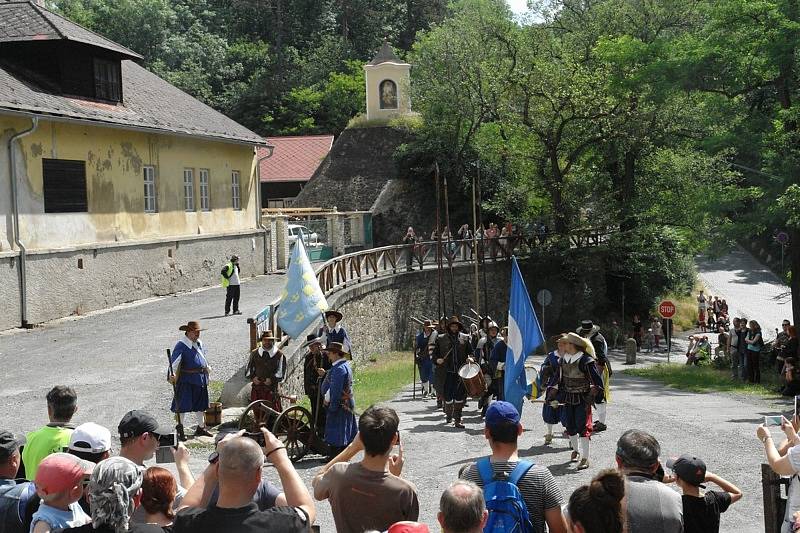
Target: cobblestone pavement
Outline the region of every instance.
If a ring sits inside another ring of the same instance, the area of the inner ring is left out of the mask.
[[[782,282],[779,278],[747,252],[738,247],[730,253],[716,260],[702,259],[697,260],[698,272],[701,281],[711,295],[723,297],[727,300],[731,316],[736,317],[744,316],[758,321],[762,328],[766,341],[775,337],[775,328],[779,328],[784,317],[791,319],[792,314],[790,288]]]
[[[19,432],[32,430],[46,421],[45,394],[55,383],[74,386],[79,396],[79,409],[75,422],[93,421],[114,429],[127,409],[146,408],[163,421],[170,420],[169,404],[172,392],[166,380],[166,349],[173,347],[179,337],[178,327],[190,320],[199,320],[205,330],[201,338],[206,346],[212,371],[211,380],[226,380],[247,360],[249,336],[246,317],[254,315],[279,294],[285,282],[281,274],[246,279],[242,286],[241,315],[224,317],[225,291],[219,286],[171,296],[150,299],[75,318],[62,319],[28,330],[14,330],[0,334],[0,366],[3,370],[0,391],[4,407],[0,412],[0,427]]]

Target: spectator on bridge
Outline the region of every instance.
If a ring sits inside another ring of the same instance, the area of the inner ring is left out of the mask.
[[[488,518],[488,512],[485,505],[483,490],[474,483],[464,480],[457,480],[450,484],[440,497],[440,507],[437,518],[443,533],[482,533]]]
[[[657,473],[661,467],[659,460],[661,449],[657,439],[644,431],[636,430],[628,430],[617,441],[616,461],[619,470],[626,478],[625,490],[626,498],[626,520],[628,533],[651,533],[655,531],[666,533],[683,533],[683,516],[681,496],[659,480]]]
[[[760,353],[764,345],[760,326],[757,321],[751,319],[745,340],[747,347],[747,358],[748,380],[751,383],[760,383],[761,378],[760,373]]]
[[[784,419],[781,425],[782,430],[787,437],[776,447],[769,428],[762,424],[757,427],[756,435],[764,446],[767,461],[774,472],[780,476],[790,476],[790,482],[787,492],[787,503],[780,533],[788,533],[792,531],[791,523],[796,512],[800,512],[800,463],[800,438],[796,432],[800,426],[800,421],[796,415],[791,422]]]
[[[371,406],[361,414],[358,424],[359,431],[354,440],[322,469],[313,480],[314,497],[319,501],[326,500],[330,502],[337,532],[342,533],[359,533],[371,529],[386,531],[390,525],[400,521],[417,521],[419,513],[419,505],[416,487],[408,481],[400,477],[404,463],[402,447],[398,431],[399,419],[395,411],[389,408]],[[365,454],[360,462],[348,463],[361,450]],[[391,454],[395,445],[399,446],[398,454]],[[369,505],[364,505],[364,501],[370,501]]]
[[[39,463],[50,454],[63,451],[67,447],[74,426],[70,423],[77,409],[77,395],[71,387],[60,385],[52,388],[46,396],[49,424],[27,435],[27,442],[23,449],[22,456],[25,476],[29,479],[35,479]]]
[[[139,507],[142,496],[142,484],[143,476],[142,469],[132,462],[122,457],[112,457],[97,464],[89,479],[87,488],[91,509],[91,522],[82,526],[65,529],[64,532],[77,533],[163,533],[162,528],[154,524],[144,524],[134,523],[133,518],[134,511]]]
[[[409,226],[405,235],[402,240],[402,244],[407,245],[406,254],[406,268],[408,272],[412,270],[413,261],[416,250],[418,239],[414,231],[413,227]]]
[[[469,251],[469,259],[473,259],[473,243],[471,242],[473,238],[472,232],[468,224],[463,224],[459,229],[457,235],[458,240],[462,242],[460,244],[462,260],[467,260],[467,254]]]
[[[588,485],[584,485],[575,490],[570,497],[566,513],[568,526],[571,533],[622,533],[624,528],[624,518],[621,505],[625,492],[625,481],[621,474],[615,470],[603,470]]]
[[[92,473],[93,464],[62,452],[49,455],[40,462],[34,482],[37,494],[41,500],[38,510],[33,515],[30,528],[31,533],[46,533],[67,528],[79,527],[90,522],[91,518],[83,511],[78,502],[84,493],[83,485],[85,478]]]
[[[737,502],[742,496],[742,491],[731,483],[707,470],[705,463],[701,459],[688,455],[683,455],[676,459],[667,460],[666,467],[674,472],[674,480],[682,492],[684,527],[684,533],[718,533],[720,529],[720,514],[726,511],[730,505]],[[724,491],[707,491],[701,495],[700,488],[706,489],[703,483],[713,482]]]
[[[490,223],[488,227],[485,232],[485,236],[490,255],[493,260],[496,260],[498,242],[497,241],[499,234],[497,226],[495,223]]]
[[[29,526],[26,522],[26,510],[29,502],[35,495],[35,488],[32,483],[22,480],[17,480],[17,476],[21,462],[21,455],[19,449],[25,442],[25,438],[16,436],[10,432],[3,430],[0,434],[0,530],[4,533],[29,533]]]
[[[209,465],[186,495],[176,515],[173,531],[177,533],[206,533],[226,531],[241,533],[270,531],[299,533],[308,531],[316,516],[313,501],[301,478],[293,467],[283,443],[269,431],[261,428],[265,444],[263,449],[252,439],[236,435],[229,435],[220,442],[218,455],[212,459]],[[260,484],[265,457],[275,467],[286,495],[287,507],[276,507],[261,511],[253,501],[253,497]],[[216,505],[206,507],[204,501],[207,491],[206,486],[219,484],[220,497]]]
[[[518,487],[522,495],[535,532],[544,533],[546,524],[550,533],[566,533],[566,524],[561,511],[563,496],[561,491],[549,469],[542,465],[533,464],[521,478]],[[504,401],[494,401],[486,411],[484,435],[488,442],[492,452],[488,459],[494,475],[510,475],[520,462],[518,454],[518,439],[523,431],[519,413],[513,405]],[[484,487],[484,481],[477,463],[469,463],[460,470],[459,477]]]

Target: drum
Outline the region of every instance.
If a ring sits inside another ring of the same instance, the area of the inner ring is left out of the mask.
[[[486,383],[483,375],[481,371],[480,366],[474,363],[467,363],[461,367],[458,373],[466,389],[467,393],[470,397],[477,398],[481,397],[486,392]]]

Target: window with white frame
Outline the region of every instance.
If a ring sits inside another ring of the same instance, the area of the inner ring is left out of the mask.
[[[199,173],[200,195],[200,209],[203,211],[210,211],[209,190],[209,169],[200,169]]]
[[[231,175],[232,195],[232,206],[234,210],[241,210],[241,201],[240,178],[240,172],[237,170],[233,170]]]
[[[193,169],[184,169],[183,177],[184,185],[184,211],[191,212],[195,211],[194,184]]]
[[[152,166],[143,166],[144,192],[144,209],[145,213],[156,213],[157,211],[155,180],[155,168]]]

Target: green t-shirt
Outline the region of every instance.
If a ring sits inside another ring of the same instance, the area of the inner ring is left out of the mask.
[[[44,426],[39,430],[29,433],[26,438],[26,443],[23,450],[22,457],[25,468],[26,477],[30,480],[34,480],[39,465],[44,458],[53,453],[62,452],[68,445],[73,429],[65,427]]]

